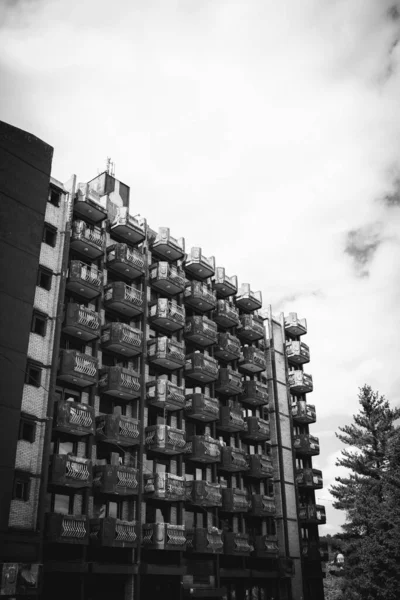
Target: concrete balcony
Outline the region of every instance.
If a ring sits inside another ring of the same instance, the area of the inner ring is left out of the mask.
[[[156,406],[168,411],[174,411],[183,409],[185,406],[185,387],[180,387],[167,380],[159,378],[147,384],[147,391],[146,396],[148,405]]]
[[[172,302],[164,298],[159,298],[155,303],[149,307],[149,321],[151,324],[152,328],[163,332],[170,333],[175,332],[184,328],[186,315],[184,307],[176,304],[176,302]]]
[[[76,303],[68,303],[66,306],[66,313],[63,328],[63,332],[67,334],[85,341],[92,341],[100,336],[100,318],[98,313]]]
[[[186,481],[185,485],[186,489],[186,500],[195,506],[206,507],[222,507],[222,495],[221,486],[216,483],[212,483],[202,480],[197,480],[195,481]]]
[[[75,350],[60,350],[60,360],[57,378],[80,387],[86,387],[94,385],[97,383],[98,371],[98,360],[93,357]]]
[[[110,230],[111,236],[119,241],[133,245],[141,243],[146,238],[146,224],[144,219],[138,220],[129,214],[127,207],[118,207],[116,216],[115,216],[111,223]]]
[[[302,371],[298,370],[289,372],[288,380],[290,389],[290,393],[294,395],[300,395],[305,393],[309,393],[313,391],[313,383],[312,376],[307,374]]]
[[[236,332],[237,336],[241,339],[244,344],[255,342],[255,341],[264,339],[265,330],[264,327],[264,322],[261,317],[259,317],[256,315],[240,315],[240,322]]]
[[[299,341],[288,340],[286,343],[286,353],[288,360],[290,364],[304,364],[310,362],[310,353],[309,346],[303,342]]]
[[[79,220],[74,220],[72,224],[72,229],[70,243],[70,248],[91,260],[98,258],[104,254],[105,244],[105,236],[100,228],[88,225],[86,222]]]
[[[151,266],[149,271],[151,287],[158,292],[169,296],[173,296],[184,292],[186,283],[186,279],[184,271],[182,268],[172,265],[170,263],[162,261],[163,262],[156,263]]]
[[[276,509],[275,502],[274,498],[260,494],[252,494],[251,499],[251,507],[249,512],[250,516],[263,518],[270,517],[274,517],[276,513]]]
[[[220,530],[215,527],[210,527],[208,528],[199,528],[189,529],[186,531],[187,543],[187,551],[189,552],[205,554],[222,554],[223,548],[222,530]]]
[[[193,344],[202,348],[207,347],[216,343],[218,334],[216,323],[204,316],[193,316],[186,320],[184,335],[185,339]]]
[[[92,299],[100,295],[103,282],[103,273],[93,265],[88,265],[77,260],[71,260],[70,262],[67,279],[66,288],[76,294],[88,300]]]
[[[94,493],[96,493],[126,497],[137,495],[139,487],[139,472],[136,468],[120,465],[108,464],[98,465],[93,468],[94,473],[93,488]]]
[[[172,502],[181,501],[185,501],[185,477],[174,475],[170,473],[161,473],[147,474],[144,475],[144,494],[149,498]]]
[[[106,517],[102,518],[94,518],[90,519],[90,544],[97,547],[120,548],[136,548],[138,544],[140,525],[135,521],[126,521],[111,517]]]
[[[135,418],[122,415],[117,412],[113,414],[104,414],[96,417],[96,433],[98,440],[102,442],[125,447],[129,447],[139,444],[140,440],[139,430],[140,426],[140,422]]]
[[[80,183],[74,199],[73,210],[75,216],[83,219],[92,223],[98,223],[107,218],[107,196],[101,196],[95,191],[91,189],[87,183]]]
[[[296,313],[293,312],[288,314],[290,315],[284,317],[285,330],[287,334],[297,337],[303,335],[307,333],[307,323],[306,319],[299,319]]]
[[[249,313],[262,307],[262,296],[260,291],[255,292],[251,291],[249,284],[244,283],[240,287],[236,296],[235,301],[236,305],[242,310]]]
[[[224,532],[224,554],[232,556],[249,556],[254,549],[248,534],[242,533]]]
[[[321,505],[311,504],[307,505],[299,505],[299,519],[302,524],[310,525],[314,524],[321,525],[326,524],[326,516],[325,507]]]
[[[242,353],[240,358],[238,367],[241,372],[248,375],[251,375],[255,373],[260,373],[266,369],[266,360],[264,351],[257,348],[253,346],[244,346],[242,349]]]
[[[268,386],[257,381],[245,381],[243,385],[244,385],[244,390],[240,398],[241,402],[245,403],[252,406],[260,406],[268,404],[269,395],[268,394]]]
[[[245,423],[240,404],[235,406],[220,406],[220,416],[219,420],[217,424],[217,429],[227,432],[243,432],[245,428]]]
[[[218,365],[218,361],[210,356],[207,356],[197,351],[186,356],[185,371],[185,377],[189,378],[202,384],[208,383],[217,380],[219,370]]]
[[[170,233],[170,229],[165,227],[160,227],[151,244],[151,249],[154,254],[164,260],[173,262],[184,257],[185,251],[185,242],[184,238],[177,239],[172,237]]]
[[[102,394],[117,397],[122,400],[127,401],[140,397],[140,392],[141,388],[139,375],[136,371],[123,367],[115,366],[113,367],[104,367],[101,371],[101,375],[98,386]]]
[[[320,451],[319,439],[311,435],[307,434],[298,434],[293,436],[293,446],[296,452],[296,454],[309,456],[318,455]]]
[[[107,269],[112,272],[117,276],[121,276],[126,279],[133,280],[139,278],[144,273],[145,261],[143,253],[136,248],[131,247],[124,243],[116,243],[106,249],[106,259]]]
[[[78,489],[87,488],[91,487],[93,479],[92,474],[92,461],[86,458],[82,458],[70,455],[64,455],[56,454],[51,456],[50,462],[49,485]]]
[[[222,490],[222,511],[230,513],[247,513],[250,507],[250,503],[247,491],[236,488],[226,488]]]
[[[217,421],[219,417],[219,403],[218,399],[210,397],[202,393],[195,393],[186,396],[185,407],[185,416],[188,418],[204,422],[210,422]]]
[[[243,450],[229,446],[221,447],[221,454],[222,462],[218,466],[219,470],[221,471],[233,473],[236,472],[247,472],[249,469],[249,455]]]
[[[102,350],[106,350],[127,357],[132,357],[141,354],[143,349],[143,332],[140,330],[124,323],[117,322],[113,322],[103,327],[102,331],[101,340]]]
[[[181,454],[185,452],[186,444],[186,431],[166,425],[154,425],[146,428],[145,431],[145,441],[146,449],[155,453],[171,455]]]
[[[184,268],[186,272],[196,279],[203,280],[213,276],[215,272],[215,258],[212,256],[208,258],[204,256],[200,247],[192,247],[190,252],[187,256],[184,264]]]
[[[291,407],[293,420],[296,422],[304,424],[311,424],[316,422],[316,414],[315,405],[308,404],[303,400],[299,400],[293,403]]]
[[[185,305],[192,308],[198,312],[204,313],[214,309],[217,302],[216,295],[211,286],[205,283],[198,281],[191,281],[185,289],[184,298]]]
[[[242,377],[240,373],[232,369],[228,366],[227,368],[220,368],[219,373],[218,379],[215,385],[215,391],[225,395],[234,396],[242,393],[243,391]]]
[[[251,478],[260,479],[273,478],[273,467],[271,459],[268,455],[262,454],[254,454],[250,456],[250,467],[248,472],[246,475]]]
[[[225,268],[221,267],[217,267],[213,281],[213,287],[216,292],[218,298],[226,298],[230,296],[236,295],[238,287],[237,275],[229,277],[225,272]]]
[[[235,327],[239,324],[239,312],[235,305],[231,302],[227,300],[219,299],[217,303],[216,309],[213,316],[213,319],[217,324],[226,329],[230,328]]]
[[[68,515],[56,513],[47,513],[46,515],[44,536],[45,540],[51,543],[64,544],[88,545],[89,541],[89,519],[87,515]]]
[[[323,489],[323,480],[322,471],[316,469],[308,468],[301,468],[296,470],[296,483],[299,488],[312,489]]]
[[[221,460],[221,448],[218,440],[215,439],[208,435],[193,435],[188,441],[185,448],[185,458],[192,461],[206,464],[219,463]]]
[[[185,366],[185,345],[181,342],[177,342],[165,336],[163,336],[149,342],[148,345],[148,361],[151,363],[169,371],[176,370]]]
[[[239,359],[241,352],[241,345],[239,339],[235,336],[229,333],[218,333],[218,342],[214,350],[214,356],[220,360],[226,362],[228,362]]]
[[[261,419],[261,417],[245,417],[245,423],[244,430],[241,437],[245,440],[248,440],[252,442],[267,442],[270,438],[270,427],[269,422],[264,419]]]
[[[278,540],[276,535],[262,535],[260,536],[255,536],[254,541],[254,549],[253,556],[257,558],[273,559],[277,559],[279,555]]]
[[[55,430],[79,437],[91,435],[95,434],[95,413],[94,408],[86,404],[79,403],[68,401],[59,400],[56,404],[55,413],[55,421],[54,428]]]
[[[143,292],[123,282],[120,281],[116,282],[112,282],[104,288],[104,304],[105,308],[123,316],[130,317],[135,317],[143,312],[144,305]]]
[[[186,550],[186,533],[184,525],[177,525],[166,523],[157,522],[144,524],[142,528],[143,533],[142,542],[143,548],[155,550],[184,551]]]

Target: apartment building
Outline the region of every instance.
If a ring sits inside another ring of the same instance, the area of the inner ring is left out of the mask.
[[[15,205],[29,194],[41,213],[34,225],[36,253],[30,276],[30,299],[21,329],[19,367],[8,349],[12,328],[6,326],[1,340],[6,384],[17,374],[9,405],[0,398],[0,436],[8,447],[0,470],[2,511],[0,557],[2,565],[1,594],[12,597],[97,599],[111,596],[128,600],[164,595],[169,598],[223,598],[227,600],[323,599],[321,557],[318,541],[318,524],[323,522],[323,508],[315,503],[314,490],[322,485],[322,475],[312,467],[311,455],[318,453],[318,442],[308,433],[308,423],[315,422],[315,409],[307,404],[305,393],[312,391],[312,379],[301,370],[309,358],[308,347],[299,339],[306,331],[305,321],[294,315],[275,317],[251,284],[241,282],[199,247],[189,247],[169,227],[156,227],[131,216],[128,187],[106,171],[89,182],[79,183],[74,175],[65,185],[50,177],[51,149],[35,138],[34,157],[41,152],[47,156],[47,170],[39,169],[41,187],[34,181],[35,168],[27,174],[24,192],[14,198]],[[10,152],[8,139],[28,135],[5,125],[4,153]],[[24,260],[14,270],[17,285],[26,277]],[[9,250],[24,243],[16,226]],[[10,173],[26,163],[24,154],[19,165],[11,165]],[[14,310],[12,327],[17,326],[19,311]]]

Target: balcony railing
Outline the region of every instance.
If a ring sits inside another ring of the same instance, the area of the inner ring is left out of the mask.
[[[249,374],[260,373],[266,369],[266,360],[264,351],[253,346],[243,346],[242,353],[239,362],[239,370],[245,374]]]
[[[272,462],[270,457],[264,454],[254,454],[250,456],[250,468],[247,474],[250,477],[258,479],[264,479],[273,477],[273,467]]]
[[[311,435],[307,434],[298,434],[294,435],[293,442],[293,446],[297,454],[310,455],[308,456],[318,455],[320,451],[319,439]]]
[[[155,364],[170,371],[184,367],[185,363],[185,345],[181,342],[177,342],[165,336],[163,336],[149,342],[148,345],[148,359],[150,363]]]
[[[49,483],[53,485],[79,489],[91,487],[93,479],[92,475],[92,461],[86,458],[82,458],[70,455],[66,455],[54,454],[51,458],[50,472],[49,477]]]
[[[222,490],[222,511],[232,513],[239,513],[248,512],[250,507],[250,503],[247,491],[236,488],[226,488]]]
[[[326,524],[326,516],[325,507],[321,505],[311,504],[307,505],[299,505],[299,520],[304,523],[309,524],[316,524],[321,525]]]
[[[193,505],[203,507],[218,507],[222,506],[222,497],[221,486],[215,483],[211,483],[203,480],[199,480],[195,481],[186,481],[185,485],[186,489],[186,500]]]
[[[180,454],[185,451],[186,443],[186,435],[185,431],[177,428],[166,425],[154,425],[146,428],[145,431],[145,442],[147,450],[150,450],[157,453],[172,455],[176,454]]]
[[[214,275],[215,271],[215,258],[212,256],[208,258],[203,255],[201,247],[192,247],[190,252],[187,256],[184,265],[185,271],[190,274],[194,277],[198,279],[203,280],[210,277]]]
[[[298,341],[288,340],[286,343],[286,353],[289,363],[296,364],[302,364],[310,362],[310,353],[309,346],[303,342]]]
[[[316,469],[308,468],[301,468],[296,470],[296,482],[299,488],[323,489],[323,482],[322,471]]]
[[[217,428],[223,431],[230,432],[235,432],[244,431],[245,427],[245,423],[241,407],[238,403],[236,406],[220,406],[220,416],[219,420],[217,424]]]
[[[244,390],[241,396],[240,401],[253,406],[260,406],[268,404],[268,386],[257,381],[244,381]]]
[[[139,250],[124,243],[118,243],[108,247],[106,251],[107,261],[107,268],[118,276],[122,276],[127,279],[131,280],[136,279],[142,275],[144,271],[144,265],[145,261],[143,253]]]
[[[70,244],[70,248],[90,259],[93,260],[99,257],[104,253],[105,238],[101,228],[90,226],[82,220],[75,220],[72,224],[72,230]]]
[[[260,517],[274,517],[276,513],[276,509],[275,502],[274,498],[260,494],[252,494],[251,499],[251,505],[250,512],[251,516]]]
[[[207,356],[197,351],[186,357],[185,370],[185,376],[202,383],[208,383],[216,380],[218,376],[218,361],[210,356]]]
[[[139,529],[140,525],[135,521],[128,521],[122,520],[112,517],[105,517],[103,518],[96,518],[90,519],[90,543],[95,546],[104,547],[136,548],[138,544],[139,534]]]
[[[241,346],[240,342],[238,338],[229,333],[218,333],[218,342],[214,350],[214,356],[218,358],[223,361],[228,362],[235,360],[239,358],[241,353]]]
[[[217,302],[216,295],[211,286],[199,281],[191,281],[185,289],[184,298],[185,305],[195,309],[197,311],[203,313],[210,311],[215,307]]]
[[[227,368],[220,368],[219,373],[218,379],[215,385],[215,391],[216,391],[222,394],[231,395],[229,396],[241,394],[243,392],[242,377],[240,373],[232,369],[228,366]]]
[[[196,553],[211,554],[221,554],[223,551],[223,546],[222,531],[215,527],[210,527],[208,528],[201,528],[189,529],[186,531],[187,543],[187,551]]]
[[[113,322],[103,327],[101,338],[102,349],[117,353],[127,357],[135,356],[142,353],[143,335],[142,331],[124,323],[117,322]]]
[[[307,403],[303,400],[299,400],[292,404],[292,416],[295,421],[301,423],[307,424],[311,424],[316,422],[316,414],[315,405],[311,405]]]
[[[307,323],[306,319],[298,319],[297,314],[293,312],[288,315],[284,317],[285,327],[285,331],[289,334],[293,336],[299,336],[303,335],[307,333]]]
[[[113,495],[124,496],[130,496],[138,494],[139,484],[139,472],[136,468],[120,465],[103,464],[94,466],[94,475],[93,486],[94,492]]]
[[[242,434],[242,438],[247,440],[254,441],[266,441],[270,439],[270,425],[269,421],[260,418],[256,416],[252,416],[250,417],[246,417],[245,422],[245,426],[244,431]]]
[[[143,292],[123,282],[119,281],[117,282],[112,282],[104,288],[104,306],[108,309],[123,316],[132,317],[142,313],[144,305]]]
[[[245,343],[256,341],[264,338],[265,331],[263,322],[262,318],[255,315],[249,314],[244,314],[240,316],[240,323],[237,329],[237,334],[240,339]]]
[[[227,300],[219,299],[217,303],[216,309],[213,316],[213,320],[217,323],[224,328],[229,328],[236,327],[239,323],[239,312],[235,305],[231,302]]]
[[[249,470],[249,456],[244,450],[228,446],[230,447],[221,447],[221,454],[222,462],[218,467],[221,471],[230,472],[245,472]]]
[[[92,435],[95,431],[95,415],[94,408],[86,404],[59,400],[56,406],[56,412],[55,429],[57,430],[71,435],[80,436]]]
[[[278,541],[276,535],[261,535],[259,536],[255,536],[254,543],[254,556],[258,558],[278,558],[279,554]]]
[[[61,380],[66,381],[80,387],[86,387],[94,385],[97,381],[98,371],[98,360],[95,358],[86,354],[81,353],[75,350],[61,350],[60,355],[60,364],[57,377]]]
[[[96,434],[98,439],[106,443],[127,447],[139,444],[140,439],[139,430],[140,423],[137,419],[116,413],[112,414],[104,414],[96,417]]]
[[[219,403],[218,399],[210,397],[202,393],[194,393],[186,396],[185,405],[185,414],[188,418],[205,422],[212,422],[218,420],[219,416]]]
[[[195,462],[210,464],[213,463],[219,463],[221,459],[221,448],[219,442],[210,436],[206,434],[204,435],[193,435],[187,442],[185,449],[186,458]]]
[[[248,534],[242,533],[224,532],[224,552],[226,555],[241,556],[249,556],[254,549],[253,545],[251,543],[250,538]]]
[[[87,299],[92,299],[100,294],[103,282],[103,273],[93,265],[88,265],[77,260],[71,260],[69,267],[68,276],[66,285],[67,289],[80,296]]]
[[[180,387],[165,379],[156,379],[156,380],[147,384],[147,392],[146,396],[148,404],[154,406],[170,411],[182,410],[185,406],[185,391],[184,387]]]
[[[129,214],[127,207],[118,207],[116,215],[111,224],[110,231],[112,237],[126,243],[134,245],[140,243],[145,239],[145,234],[146,224],[144,219],[138,220]]]
[[[91,189],[87,183],[80,183],[74,201],[74,213],[75,215],[93,223],[98,223],[107,218],[107,196],[101,196],[95,191]]]
[[[218,332],[216,323],[204,316],[194,316],[186,320],[186,323],[184,333],[185,340],[189,341],[196,346],[205,347],[215,344],[217,340]]]
[[[149,271],[151,287],[161,293],[171,296],[181,293],[185,290],[186,280],[185,274],[183,269],[175,266],[163,261],[155,264],[151,266]]]
[[[76,303],[69,303],[66,307],[66,315],[63,330],[64,333],[71,335],[85,341],[90,341],[100,337],[100,318],[98,313]]]
[[[159,298],[149,309],[149,321],[152,325],[153,328],[163,331],[170,332],[175,332],[185,327],[185,318],[186,317],[185,308],[178,305],[176,303],[164,298]]]
[[[89,518],[85,515],[68,515],[56,513],[46,513],[45,532],[45,538],[48,542],[57,543],[69,544],[88,545],[89,539]]]
[[[140,396],[140,380],[138,375],[135,371],[123,367],[116,366],[112,367],[106,367],[101,370],[101,375],[98,386],[102,394],[118,397],[122,400],[131,400]]]
[[[185,478],[183,477],[168,473],[161,473],[147,474],[144,475],[144,492],[148,497],[160,500],[169,501],[185,501]]]
[[[151,246],[152,252],[164,260],[171,261],[175,261],[182,258],[185,253],[185,242],[184,238],[175,239],[170,235],[170,228],[160,227]]]
[[[255,292],[251,291],[249,284],[243,283],[240,287],[237,294],[235,299],[236,305],[246,312],[251,312],[260,309],[262,306],[262,296],[260,291]]]
[[[288,380],[291,394],[301,394],[308,393],[313,391],[313,383],[312,376],[307,374],[302,371],[298,370],[289,372]]]
[[[176,551],[186,551],[186,533],[184,525],[173,525],[173,524],[157,522],[158,523],[143,524],[143,531],[142,544],[145,549],[165,550]]]
[[[225,274],[225,268],[221,267],[217,267],[213,281],[213,287],[217,294],[218,298],[224,298],[237,294],[238,285],[237,276],[235,275],[230,277]]]

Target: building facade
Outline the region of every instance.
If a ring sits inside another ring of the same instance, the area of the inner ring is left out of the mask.
[[[106,171],[88,183],[77,183],[75,175],[64,185],[50,177],[50,161],[37,189],[40,217],[35,224],[35,264],[25,318],[19,327],[26,339],[20,346],[19,364],[8,350],[11,328],[3,340],[4,368],[18,375],[10,409],[1,398],[0,437],[9,445],[0,476],[3,521],[0,530],[1,594],[12,597],[95,599],[112,597],[130,600],[165,595],[169,598],[225,598],[229,600],[323,600],[321,557],[318,541],[318,524],[324,522],[324,509],[315,503],[314,490],[322,486],[322,475],[312,467],[311,456],[318,453],[318,441],[308,433],[308,423],[315,422],[315,408],[307,403],[306,394],[312,390],[312,378],[301,369],[309,359],[308,347],[299,339],[306,331],[306,323],[295,315],[274,317],[270,307],[263,308],[261,294],[219,265],[199,247],[185,248],[185,239],[172,237],[169,227],[154,228],[129,214],[129,188]],[[14,273],[23,282],[26,268],[22,261]],[[23,244],[16,229],[12,243]],[[7,432],[11,409],[14,423]],[[13,128],[4,127],[12,138]]]

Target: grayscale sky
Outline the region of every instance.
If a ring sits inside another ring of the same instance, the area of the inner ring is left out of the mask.
[[[334,437],[338,426],[347,423],[358,409],[357,388],[365,383],[387,395],[393,405],[399,405],[400,259],[400,5],[384,0],[151,0],[1,0],[0,7],[0,118],[37,135],[55,147],[53,175],[64,182],[74,172],[85,182],[104,169],[107,155],[116,163],[116,177],[131,186],[131,213],[145,215],[153,228],[172,225],[172,236],[185,236],[187,247],[201,245],[206,256],[215,255],[218,264],[262,292],[264,304],[272,303],[274,313],[296,311],[308,320],[311,361],[305,370],[313,375],[315,392],[309,398],[317,407],[318,421],[312,431],[320,437],[322,452],[313,462],[324,471],[325,488],[316,494],[327,509],[328,524],[323,530],[334,534],[344,517],[332,508],[327,488],[338,472],[333,465],[342,445]]]

